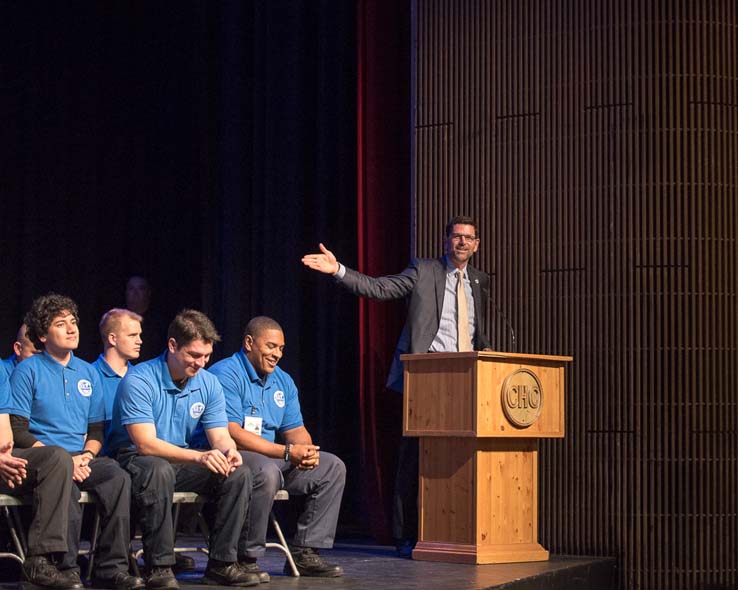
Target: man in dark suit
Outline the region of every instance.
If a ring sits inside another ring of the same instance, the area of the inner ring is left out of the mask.
[[[333,253],[320,243],[320,253],[303,256],[302,262],[310,268],[334,276],[341,285],[356,295],[381,300],[408,298],[408,312],[406,322],[397,345],[387,384],[388,389],[402,391],[403,371],[399,356],[405,353],[416,353],[482,350],[491,348],[484,330],[487,302],[489,298],[489,275],[472,267],[468,263],[480,244],[474,220],[460,215],[451,219],[445,227],[444,255],[437,259],[415,259],[399,274],[375,278],[362,274],[339,263]],[[417,536],[418,443],[416,438],[404,438],[399,453],[394,498],[393,532],[400,556],[409,556]]]

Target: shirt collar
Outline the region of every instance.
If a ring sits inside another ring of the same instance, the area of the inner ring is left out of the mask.
[[[99,367],[102,373],[107,377],[120,377],[112,368],[106,360],[102,352],[98,358]]]
[[[177,392],[183,392],[189,389],[195,388],[199,378],[199,372],[194,377],[188,378],[181,390],[174,382],[168,369],[167,360],[168,350],[166,350],[156,359],[159,363],[160,379],[163,389],[168,390],[173,390]]]
[[[256,382],[260,383],[265,386],[266,386],[269,379],[270,375],[267,375],[263,380],[257,373],[250,361],[246,355],[246,351],[242,348],[239,354],[240,360],[246,372],[248,377],[251,382]]]
[[[467,271],[468,267],[468,263],[461,269],[459,269],[449,261],[448,256],[444,254],[444,258],[446,274],[454,274],[459,270],[464,270],[464,275],[468,280],[468,275]]]
[[[61,370],[66,369],[73,370],[77,371],[77,363],[76,358],[73,351],[70,351],[70,359],[66,366],[61,364],[60,362],[55,359],[47,352],[44,349],[39,355],[44,363],[49,367],[55,370]]]

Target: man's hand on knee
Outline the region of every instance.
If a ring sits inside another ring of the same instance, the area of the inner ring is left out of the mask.
[[[223,454],[220,450],[214,449],[215,450],[205,451],[201,453],[198,459],[198,463],[206,467],[210,470],[221,475],[228,476],[233,469],[231,464],[231,460]]]

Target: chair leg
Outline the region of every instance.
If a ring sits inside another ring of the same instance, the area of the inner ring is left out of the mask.
[[[16,511],[11,509],[7,506],[3,506],[3,510],[6,520],[12,541],[17,553],[16,559],[22,563],[24,563],[26,556],[25,543],[25,539],[23,535],[23,526],[18,524],[20,520]]]
[[[100,529],[100,521],[101,519],[99,506],[94,503],[94,517],[90,540],[90,546],[88,556],[88,563],[86,575],[87,580],[91,580],[92,576],[96,551]]]
[[[209,527],[205,518],[202,513],[202,510],[199,510],[197,516],[198,525],[209,549],[210,535]]]
[[[299,571],[298,571],[291,552],[282,532],[281,528],[272,510],[269,516],[273,528],[280,542],[279,544],[273,543],[267,543],[267,546],[280,549],[285,555],[291,569],[293,577],[300,577]]]

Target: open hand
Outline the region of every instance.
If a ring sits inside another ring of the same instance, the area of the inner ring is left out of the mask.
[[[319,247],[322,253],[310,254],[306,255],[301,259],[304,265],[310,268],[326,274],[334,274],[338,271],[339,267],[337,260],[334,254],[330,251],[320,242]]]

